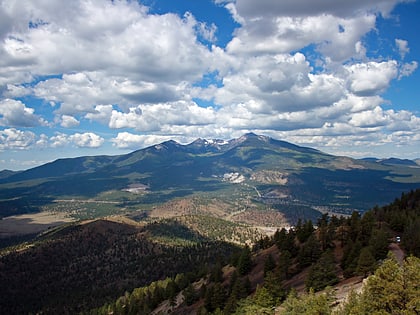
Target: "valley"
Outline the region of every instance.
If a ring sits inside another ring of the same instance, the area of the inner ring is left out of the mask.
[[[170,141],[120,156],[98,156],[59,160],[21,172],[5,172],[0,178],[0,281],[0,294],[9,298],[0,303],[0,313],[87,314],[221,314],[245,314],[253,309],[270,314],[280,314],[288,308],[289,298],[298,303],[322,296],[313,294],[311,290],[323,292],[327,286],[335,286],[338,300],[343,301],[352,288],[360,288],[360,281],[376,270],[391,250],[401,262],[402,255],[419,255],[419,205],[420,167],[414,162],[410,163],[393,160],[359,160],[329,155],[316,150],[253,134],[247,134],[242,137],[224,142],[198,140],[186,146]],[[326,293],[328,308],[338,301]],[[394,242],[396,236],[400,237],[401,243]],[[296,291],[298,296],[289,296]]]
[[[55,214],[60,213],[71,220],[81,220],[105,217],[112,215],[123,215],[141,220],[159,217],[167,218],[180,216],[201,214],[262,228],[282,227],[295,224],[299,218],[315,220],[323,213],[349,215],[354,211],[363,212],[375,206],[390,202],[404,192],[417,188],[420,184],[420,166],[413,161],[400,163],[398,159],[379,160],[373,159],[357,160],[346,157],[332,156],[319,151],[251,133],[229,141],[199,139],[187,145],[169,141],[120,156],[97,156],[58,160],[23,172],[4,172],[0,179],[0,217],[47,212]]]

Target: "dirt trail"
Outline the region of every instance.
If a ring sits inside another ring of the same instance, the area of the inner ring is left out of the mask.
[[[402,264],[405,257],[405,255],[404,251],[400,248],[399,244],[394,242],[390,244],[389,249],[395,256],[397,260],[400,264]]]

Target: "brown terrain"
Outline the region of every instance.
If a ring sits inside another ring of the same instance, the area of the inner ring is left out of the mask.
[[[30,234],[35,234],[61,225],[67,223],[73,222],[75,220],[68,216],[63,213],[56,212],[56,213],[44,211],[45,212],[41,212],[32,214],[25,214],[13,216],[6,217],[0,220],[0,238],[5,238],[15,236]]]

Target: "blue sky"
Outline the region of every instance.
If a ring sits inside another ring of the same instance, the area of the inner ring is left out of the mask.
[[[150,0],[138,1],[76,0],[72,1],[46,0],[0,0],[0,169],[26,169],[60,158],[85,155],[122,154],[170,139],[186,144],[199,138],[231,139],[247,132],[253,132],[319,149],[328,153],[356,157],[379,157],[420,158],[420,76],[418,65],[420,58],[420,42],[418,38],[420,5],[418,1],[387,0],[355,1],[311,0],[282,1],[270,0]]]

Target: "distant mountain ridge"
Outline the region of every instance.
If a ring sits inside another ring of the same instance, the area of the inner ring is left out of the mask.
[[[385,165],[404,165],[409,166],[418,167],[419,165],[417,161],[420,159],[414,160],[407,159],[391,158],[382,159],[374,158],[365,158],[361,160],[372,162],[374,162]]]
[[[403,192],[420,187],[420,168],[414,161],[394,159],[382,160],[358,160],[347,157],[335,156],[317,150],[264,136],[249,133],[232,140],[212,140],[198,139],[186,146],[171,140],[126,154],[114,156],[91,156],[61,159],[22,172],[2,172],[0,178],[0,216],[22,212],[21,205],[24,200],[25,208],[35,212],[40,202],[46,204],[56,199],[71,198],[101,200],[103,194],[115,196],[113,201],[142,205],[163,203],[175,198],[187,198],[193,196],[218,199],[241,208],[251,205],[259,209],[269,209],[282,212],[313,211],[348,212],[354,210],[366,210],[375,205],[390,202]],[[147,187],[142,194],[134,195],[126,191],[132,184]]]

